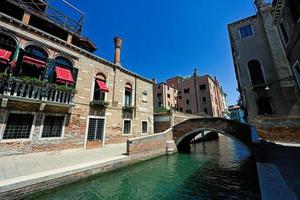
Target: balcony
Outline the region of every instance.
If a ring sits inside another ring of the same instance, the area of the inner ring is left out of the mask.
[[[124,112],[132,112],[137,108],[135,106],[129,105],[124,105],[122,109],[123,109]]]
[[[93,106],[95,106],[104,107],[104,108],[108,106],[109,104],[109,102],[101,100],[93,100],[93,102],[92,100],[90,104]]]
[[[49,104],[69,107],[74,106],[74,101],[73,103],[75,93],[74,89],[61,85],[52,84],[46,83],[38,80],[32,81],[35,79],[29,80],[22,80],[18,78],[1,76],[0,79],[0,94],[2,98],[6,98],[10,100],[20,101],[34,103],[44,103]]]

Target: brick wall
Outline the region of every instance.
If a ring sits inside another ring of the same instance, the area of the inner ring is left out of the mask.
[[[164,155],[168,153],[168,151],[174,152],[178,151],[177,150],[176,146],[173,140],[173,134],[172,129],[168,129],[168,130],[162,133],[137,138],[129,139],[127,142],[127,154],[132,157],[136,157],[148,155]]]

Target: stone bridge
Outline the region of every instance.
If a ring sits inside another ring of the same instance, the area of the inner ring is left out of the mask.
[[[183,122],[178,124],[173,127],[173,137],[179,151],[190,151],[190,141],[196,136],[200,133],[204,131],[214,131],[225,135],[233,139],[245,147],[253,153],[254,144],[260,142],[257,136],[255,127],[245,124],[240,123],[222,118],[192,118],[194,119],[189,119]]]

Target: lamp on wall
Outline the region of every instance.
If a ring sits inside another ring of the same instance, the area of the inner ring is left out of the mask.
[[[265,91],[269,91],[270,89],[268,85],[265,87]]]

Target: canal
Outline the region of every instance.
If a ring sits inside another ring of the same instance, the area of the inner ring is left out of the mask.
[[[89,178],[77,183],[55,189],[39,195],[35,195],[34,199],[52,200],[55,199],[59,200],[68,199],[88,199],[95,200],[99,199],[108,200],[172,200],[177,199],[181,200],[214,199],[250,199],[248,200],[260,199],[260,194],[255,162],[250,156],[249,152],[240,145],[227,137],[220,137],[219,140],[192,145],[192,154],[178,154],[171,156],[165,156],[124,168],[123,169]]]

